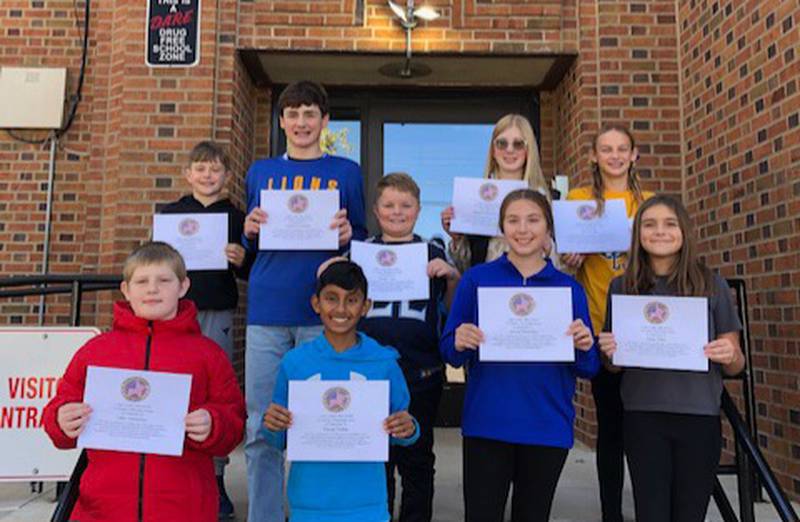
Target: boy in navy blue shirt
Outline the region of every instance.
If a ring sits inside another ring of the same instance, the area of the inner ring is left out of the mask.
[[[399,471],[402,484],[402,497],[399,522],[431,521],[434,486],[433,429],[442,392],[444,368],[438,346],[443,308],[449,305],[460,277],[459,271],[447,263],[443,244],[431,240],[428,244],[428,275],[430,279],[430,298],[426,300],[386,302],[376,301],[368,314],[361,322],[359,329],[383,345],[395,347],[401,354],[399,363],[407,381],[411,396],[409,411],[420,424],[420,439],[412,446],[394,446],[390,448],[390,460],[386,470],[390,513],[393,506],[395,485],[394,472]],[[392,173],[382,177],[377,186],[377,198],[373,210],[382,232],[366,241],[383,244],[403,244],[423,242],[422,238],[414,233],[414,227],[420,211],[420,189],[407,173]]]
[[[165,214],[188,213],[196,214],[221,213],[227,214],[228,226],[228,242],[224,249],[229,265],[227,270],[193,270],[189,272],[192,283],[186,297],[194,302],[198,310],[197,319],[203,334],[218,343],[232,363],[234,346],[233,333],[233,323],[239,297],[236,278],[247,279],[250,266],[254,257],[253,253],[248,255],[240,243],[243,231],[244,213],[225,196],[224,188],[230,172],[229,159],[220,145],[212,141],[203,141],[194,146],[189,155],[189,162],[184,171],[184,175],[193,192],[165,206],[159,212]],[[234,507],[224,488],[224,469],[229,461],[229,457],[215,457],[214,462],[218,488],[220,493],[219,512],[220,519],[232,519],[234,514]]]
[[[284,459],[281,451],[267,444],[260,429],[262,415],[271,401],[279,364],[289,349],[317,337],[322,331],[319,318],[310,305],[310,299],[315,290],[316,272],[320,264],[337,253],[322,251],[258,251],[249,277],[245,369],[245,390],[248,414],[246,449],[249,498],[248,522],[284,522],[283,505]],[[347,159],[326,154],[320,148],[320,134],[329,121],[327,93],[318,83],[302,81],[289,85],[281,94],[277,103],[281,126],[287,137],[287,153],[282,156],[254,162],[246,176],[247,214],[244,228],[245,246],[251,251],[257,251],[259,227],[268,220],[268,211],[260,209],[260,190],[310,189],[326,190],[339,189],[340,207],[330,227],[339,229],[339,246],[347,245],[351,238],[363,239],[366,235],[362,177],[359,165]]]

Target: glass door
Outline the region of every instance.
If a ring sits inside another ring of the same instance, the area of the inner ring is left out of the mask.
[[[453,178],[458,177],[482,177],[485,166],[487,150],[493,127],[493,123],[383,123],[383,175],[393,172],[406,172],[413,177],[421,189],[421,211],[415,231],[424,238],[440,237],[446,242],[448,238],[440,226],[440,212],[452,202]]]

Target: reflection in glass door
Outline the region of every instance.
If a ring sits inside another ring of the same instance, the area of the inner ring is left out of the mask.
[[[441,227],[439,215],[443,209],[450,205],[454,177],[482,177],[486,162],[493,124],[449,123],[383,123],[383,174],[400,171],[410,174],[421,188],[421,212],[415,231],[424,238],[441,237],[446,240],[445,234]]]
[[[361,149],[360,145],[361,135],[361,123],[359,120],[343,119],[331,119],[326,129],[323,130],[321,137],[321,145],[323,150],[329,154],[345,157],[361,164]]]

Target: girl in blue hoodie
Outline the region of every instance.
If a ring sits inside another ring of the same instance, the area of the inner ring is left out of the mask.
[[[318,280],[316,293],[312,298],[312,307],[321,318],[324,328],[322,336],[289,351],[281,361],[271,404],[264,415],[265,437],[268,443],[280,449],[285,447],[285,429],[291,426],[292,415],[288,408],[288,381],[294,380],[389,380],[390,398],[390,414],[383,423],[392,444],[411,445],[419,438],[419,423],[407,412],[410,396],[403,374],[397,362],[400,356],[393,348],[381,346],[373,339],[356,331],[357,323],[368,311],[371,303],[367,298],[367,280],[358,264],[344,260],[333,262],[323,269]],[[389,518],[384,462],[294,462],[291,467],[287,490],[292,522],[387,522]]]
[[[501,205],[499,226],[510,248],[508,253],[494,261],[473,267],[464,274],[457,290],[440,344],[441,353],[446,362],[457,367],[466,366],[469,372],[462,421],[465,518],[467,522],[502,521],[509,488],[513,482],[512,522],[547,521],[558,480],[573,440],[574,407],[572,402],[577,377],[591,378],[598,370],[600,362],[594,343],[585,292],[573,278],[555,269],[543,253],[553,231],[553,219],[547,198],[530,188],[511,192]],[[520,363],[479,361],[477,350],[484,338],[478,323],[478,287],[567,287],[571,289],[573,321],[564,334],[574,337],[575,363]]]

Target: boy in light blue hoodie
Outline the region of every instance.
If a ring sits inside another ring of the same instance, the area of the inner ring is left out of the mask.
[[[312,307],[321,318],[324,328],[323,335],[288,352],[281,362],[271,405],[263,416],[267,442],[282,450],[285,444],[285,430],[292,424],[292,415],[288,408],[288,381],[293,380],[388,380],[390,388],[390,414],[383,423],[392,444],[411,445],[419,438],[419,430],[416,420],[407,412],[410,396],[403,374],[397,363],[399,355],[393,348],[383,347],[369,337],[356,331],[357,323],[368,311],[371,303],[367,298],[367,281],[360,267],[349,261],[336,261],[327,266],[318,277],[316,293],[312,298]],[[288,497],[292,522],[384,522],[389,520],[384,462],[294,462],[291,467],[288,484]]]

